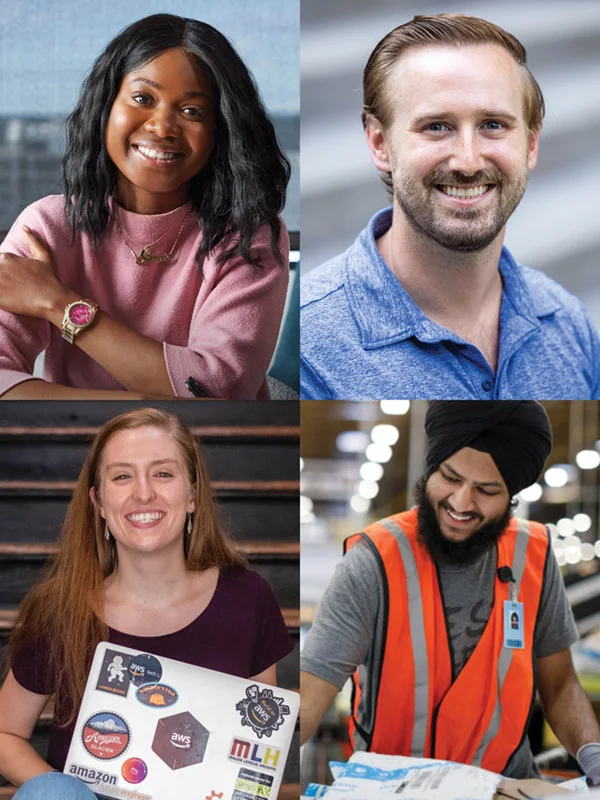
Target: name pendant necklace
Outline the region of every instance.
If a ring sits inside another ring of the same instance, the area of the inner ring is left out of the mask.
[[[161,255],[152,255],[150,248],[156,244],[168,234],[173,228],[175,223],[156,240],[148,244],[144,245],[136,241],[124,231],[119,221],[117,213],[115,211],[115,222],[124,242],[134,259],[137,265],[143,266],[150,263],[159,262],[165,262],[169,261],[177,245],[187,218],[192,211],[191,207],[186,213],[184,217],[174,243],[169,252]],[[135,245],[142,248],[138,256],[130,246],[127,240],[128,239]]]

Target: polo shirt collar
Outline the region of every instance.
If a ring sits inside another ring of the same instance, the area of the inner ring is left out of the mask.
[[[393,208],[389,207],[375,214],[353,244],[346,252],[345,266],[346,274],[345,287],[349,305],[359,331],[360,343],[364,349],[374,349],[400,342],[413,337],[424,343],[430,344],[447,341],[465,344],[464,339],[430,320],[415,303],[392,272],[378,251],[375,241],[391,227]],[[499,268],[503,281],[503,292],[501,316],[501,327],[505,327],[513,316],[523,317],[533,328],[540,328],[539,319],[553,313],[562,307],[559,300],[541,288],[533,296],[523,276],[522,269],[515,261],[507,249],[503,247],[499,263]]]

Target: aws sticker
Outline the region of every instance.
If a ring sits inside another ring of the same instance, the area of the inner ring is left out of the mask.
[[[162,666],[156,657],[148,654],[142,654],[132,657],[129,663],[128,670],[132,683],[137,686],[148,683],[158,683],[162,676]]]
[[[141,758],[133,757],[126,760],[121,767],[121,773],[123,777],[128,783],[135,784],[141,783],[147,776],[148,770],[146,763]]]
[[[82,742],[87,752],[94,757],[103,760],[115,759],[124,753],[130,742],[130,729],[126,721],[119,715],[112,712],[99,712],[88,718],[83,727],[82,734]]]
[[[231,800],[255,800],[255,798],[269,798],[271,793],[274,776],[248,769],[244,768],[239,770]]]
[[[290,714],[290,707],[284,704],[283,698],[273,697],[273,691],[269,689],[261,689],[254,684],[246,689],[246,698],[236,704],[236,708],[241,714],[243,726],[250,726],[260,739],[263,735],[269,737],[283,725],[285,716]]]
[[[107,649],[104,657],[96,687],[96,689],[102,691],[121,696],[126,697],[129,689],[130,679],[130,675],[128,671],[131,655],[123,653],[118,651]]]
[[[137,699],[145,705],[160,708],[170,706],[176,703],[178,699],[178,693],[172,688],[164,684],[145,684],[138,689],[136,693]]]

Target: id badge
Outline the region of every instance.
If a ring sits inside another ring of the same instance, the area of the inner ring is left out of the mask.
[[[504,647],[511,649],[524,649],[524,624],[523,615],[524,611],[522,602],[512,601],[504,601]]]

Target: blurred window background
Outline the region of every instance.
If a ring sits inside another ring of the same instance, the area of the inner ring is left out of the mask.
[[[299,0],[230,0],[219,4],[203,0],[132,0],[122,3],[112,0],[22,0],[16,3],[0,0],[0,231],[7,231],[23,208],[43,196],[61,192],[60,163],[64,148],[64,121],[76,104],[82,82],[93,62],[112,38],[131,22],[154,13],[161,12],[196,18],[213,25],[231,41],[253,74],[268,110],[274,121],[280,144],[292,162],[294,171],[283,216],[289,231],[299,231]]]
[[[600,116],[600,6],[597,0],[518,0],[466,2],[462,0],[372,0],[364,2],[301,0],[301,105],[303,268],[306,272],[349,247],[375,211],[391,204],[364,142],[360,113],[362,102],[362,72],[370,53],[384,34],[418,14],[449,12],[472,14],[492,21],[517,36],[527,50],[528,64],[542,88],[546,103],[546,116],[541,135],[538,165],[531,174],[525,197],[508,223],[506,243],[519,263],[540,269],[585,301],[596,324],[600,328],[600,286],[597,255],[600,239],[596,194],[600,178],[600,151],[597,132]]]
[[[344,401],[302,401],[301,412],[301,648],[320,599],[342,555],[342,540],[375,521],[413,506],[412,489],[425,470],[426,443],[424,425],[427,403],[423,401],[348,402]],[[593,401],[544,401],[553,431],[553,447],[540,480],[520,493],[514,515],[549,525],[553,550],[562,572],[581,640],[572,649],[576,669],[596,711],[600,716],[600,403]],[[336,699],[315,737],[303,748],[301,772],[303,788],[307,782],[331,783],[331,776],[327,774],[327,761],[348,757],[350,750],[345,742],[351,692],[348,684]],[[528,732],[534,755],[558,744],[545,722],[538,703]]]

